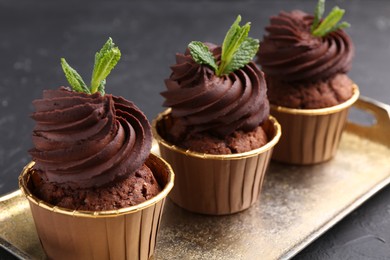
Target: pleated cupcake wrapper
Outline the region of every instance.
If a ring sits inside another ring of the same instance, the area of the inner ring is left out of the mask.
[[[347,119],[349,109],[359,97],[359,88],[354,84],[352,97],[348,100],[338,105],[331,107],[319,109],[294,109],[277,106],[271,106],[271,113],[278,121],[282,128],[283,134],[280,139],[279,143],[275,147],[271,158],[277,161],[291,164],[302,165],[307,165],[319,163],[329,160],[336,154],[344,127]]]
[[[212,215],[223,215],[235,213],[247,209],[258,200],[267,167],[269,163],[274,145],[278,142],[281,134],[280,126],[274,118],[270,117],[263,126],[270,141],[265,146],[248,152],[236,154],[224,155],[216,155],[199,153],[182,149],[173,145],[166,141],[163,137],[171,125],[170,108],[157,117],[153,122],[152,130],[155,138],[158,142],[161,156],[171,165],[174,170],[176,175],[175,186],[169,196],[178,205],[183,208],[193,212]]]
[[[149,200],[137,205],[117,210],[103,211],[76,211],[53,206],[36,198],[30,191],[31,185],[31,169],[33,162],[27,165],[19,178],[19,186],[28,199],[38,235],[44,250],[49,259],[148,259],[153,255],[156,243],[156,239],[161,219],[166,197],[173,187],[174,175],[170,166],[164,160],[152,154],[145,163],[152,171],[157,180],[163,189],[158,195]]]

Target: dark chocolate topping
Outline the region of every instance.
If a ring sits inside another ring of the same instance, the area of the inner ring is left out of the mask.
[[[172,118],[179,118],[184,127],[186,133],[208,132],[221,137],[227,136],[237,130],[251,131],[262,123],[269,116],[269,105],[266,93],[266,85],[263,74],[252,61],[242,68],[229,74],[218,77],[210,67],[196,63],[192,58],[188,50],[183,54],[176,54],[176,60],[177,64],[171,66],[172,73],[169,79],[165,80],[167,91],[160,94],[166,99],[163,105],[172,108]],[[220,60],[221,48],[211,44],[207,44],[210,50],[216,58],[216,60]]]
[[[73,92],[63,88],[56,90],[45,90],[42,99],[32,101],[36,111],[31,116],[37,122],[33,132],[33,142],[35,147],[29,151],[35,162],[34,168],[42,171],[48,181],[73,187],[85,188],[102,186],[123,178],[140,168],[149,155],[152,141],[150,125],[144,114],[132,103],[122,98],[109,95],[102,96],[98,93],[91,95]]]
[[[263,70],[267,77],[277,77],[278,80],[289,82],[312,82],[320,80],[325,80],[339,73],[347,73],[351,68],[352,59],[354,54],[354,48],[351,38],[342,30],[338,30],[330,33],[324,37],[316,37],[311,35],[310,28],[314,17],[301,11],[294,11],[290,12],[282,12],[277,16],[270,18],[270,25],[265,28],[268,33],[260,44],[260,48],[257,62],[261,65]]]

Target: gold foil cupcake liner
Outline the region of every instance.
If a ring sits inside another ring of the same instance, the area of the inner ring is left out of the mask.
[[[278,121],[283,129],[283,133],[278,144],[274,148],[272,159],[278,161],[285,163],[301,165],[307,165],[319,163],[329,160],[334,156],[338,148],[340,139],[347,119],[349,109],[359,97],[359,90],[357,85],[353,85],[353,94],[351,98],[344,102],[335,106],[318,109],[296,109],[271,105],[271,113]]]
[[[160,193],[151,199],[137,205],[116,210],[102,211],[79,211],[53,206],[35,197],[30,191],[31,183],[31,169],[35,162],[32,162],[25,167],[19,179],[19,187],[28,199],[38,235],[46,255],[51,259],[148,259],[153,255],[156,243],[156,238],[160,223],[166,197],[173,187],[174,177],[172,169],[163,159],[151,154],[145,163],[152,171],[155,177],[163,189]]]
[[[235,213],[246,209],[256,202],[259,196],[264,178],[265,172],[269,163],[273,148],[280,138],[281,132],[280,125],[272,116],[264,123],[263,127],[270,141],[262,147],[251,151],[242,153],[225,155],[204,154],[183,149],[168,142],[163,137],[171,125],[170,108],[156,117],[152,124],[152,130],[155,138],[158,142],[161,156],[169,162],[176,173],[175,185],[169,197],[179,206],[193,212],[214,215],[222,215]]]

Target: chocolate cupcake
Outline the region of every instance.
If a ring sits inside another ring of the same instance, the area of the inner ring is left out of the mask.
[[[266,85],[263,74],[252,61],[237,70],[231,72],[227,75],[217,76],[211,67],[195,62],[188,48],[184,54],[176,54],[177,63],[171,67],[172,71],[170,78],[165,81],[168,90],[161,94],[166,100],[163,105],[172,109],[171,114],[174,121],[172,127],[167,134],[167,140],[182,148],[202,153],[215,154],[228,154],[244,152],[259,148],[268,142],[268,138],[261,125],[269,117],[269,104],[266,94]],[[205,44],[217,61],[221,59],[221,47],[206,42]]]
[[[227,33],[222,47],[209,43],[191,42],[184,54],[176,54],[176,64],[171,67],[172,71],[170,78],[165,81],[167,89],[161,94],[165,99],[164,106],[169,108],[154,120],[152,129],[155,137],[158,141],[161,155],[171,164],[176,174],[176,184],[170,196],[176,204],[190,211],[207,214],[229,214],[244,210],[257,201],[272,149],[280,137],[280,128],[275,119],[269,116],[269,105],[266,93],[266,85],[263,74],[251,60],[259,48],[258,41],[247,36],[250,28],[249,23],[241,27],[239,23],[241,19],[240,15]]]
[[[314,16],[299,10],[288,12],[282,12],[277,16],[271,17],[270,25],[265,28],[268,34],[263,37],[257,60],[265,74],[268,88],[268,94],[271,105],[271,114],[275,116],[282,125],[283,135],[273,154],[273,159],[283,162],[297,164],[312,164],[321,162],[331,159],[335,154],[346,119],[349,107],[357,100],[359,93],[358,88],[351,79],[347,76],[347,72],[351,69],[352,59],[354,55],[354,46],[350,38],[342,28],[350,26],[346,22],[338,23],[345,11],[335,7],[326,18],[322,19],[324,8],[324,1],[319,0]]]
[[[33,134],[33,148],[29,151],[33,161],[24,170],[19,179],[20,187],[29,200],[40,241],[47,256],[54,259],[91,259],[95,256],[108,259],[148,259],[153,254],[158,227],[165,198],[173,185],[173,174],[169,166],[162,159],[150,154],[152,139],[150,125],[144,114],[132,103],[123,98],[104,93],[105,79],[120,58],[120,52],[110,38],[100,52],[96,53],[95,66],[90,89],[78,74],[62,58],[62,65],[67,78],[73,89],[62,87],[56,90],[44,90],[42,99],[32,101],[36,111],[31,116],[36,122]]]

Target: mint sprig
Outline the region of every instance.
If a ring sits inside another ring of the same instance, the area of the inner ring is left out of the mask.
[[[77,72],[77,71],[72,68],[66,61],[64,58],[61,58],[61,65],[67,79],[69,83],[72,87],[74,91],[78,92],[82,92],[90,94],[91,93],[90,90],[85,83],[82,78]]]
[[[94,67],[91,79],[91,83],[90,87],[87,86],[80,75],[68,64],[64,58],[61,58],[61,65],[67,79],[69,83],[72,87],[74,91],[79,92],[90,94],[97,92],[99,92],[104,96],[105,92],[106,77],[110,74],[111,70],[115,67],[121,56],[121,53],[118,47],[117,48],[110,37],[100,51],[95,54],[95,60]]]
[[[314,19],[311,28],[311,32],[313,32],[318,26],[321,20],[324,13],[325,7],[325,0],[319,0],[316,7],[314,15]]]
[[[199,64],[205,64],[211,66],[215,71],[219,68],[218,67],[215,60],[213,55],[205,44],[201,42],[197,41],[192,41],[188,46],[190,52],[193,59]]]
[[[256,39],[250,38],[248,37],[242,42],[240,46],[235,52],[230,61],[225,64],[227,64],[224,70],[221,69],[221,71],[220,75],[227,74],[238,69],[239,69],[249,63],[250,60],[254,57],[258,50],[259,46],[259,41]]]
[[[325,0],[319,0],[314,14],[314,19],[311,28],[311,34],[316,37],[323,37],[332,32],[341,29],[345,28],[350,27],[350,24],[346,22],[339,23],[343,16],[346,10],[338,8],[337,6],[333,8],[326,18],[321,21],[324,12],[325,4]]]
[[[248,35],[250,28],[250,22],[246,23],[244,26],[240,26],[241,16],[239,15],[228,31],[223,42],[222,47],[221,60],[218,67],[215,58],[210,51],[207,46],[200,42],[194,41],[190,43],[188,47],[192,57],[197,63],[209,65],[215,72],[217,76],[220,76],[228,74],[244,66],[249,63],[257,52],[259,47],[259,40],[248,37]]]

